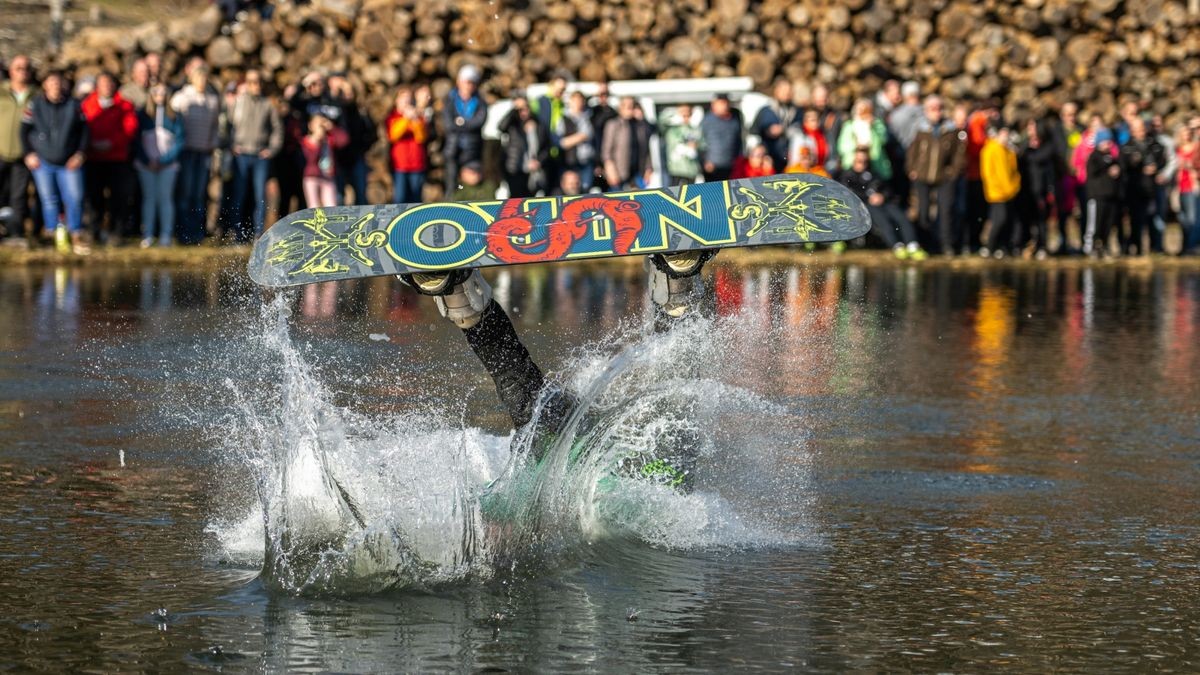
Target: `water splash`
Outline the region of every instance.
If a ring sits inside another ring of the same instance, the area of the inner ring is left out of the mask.
[[[749,489],[720,468],[731,462],[743,466],[762,451],[762,443],[741,435],[736,444],[717,444],[712,429],[728,416],[744,413],[775,415],[778,407],[745,390],[721,382],[706,371],[747,328],[738,322],[688,321],[661,335],[628,334],[602,344],[625,343],[616,355],[593,348],[574,355],[565,386],[577,393],[578,405],[536,465],[530,435],[500,437],[447,421],[444,415],[414,412],[383,423],[334,404],[333,398],[288,335],[289,299],[281,295],[263,307],[259,346],[279,375],[277,387],[268,392],[226,380],[236,413],[222,432],[221,447],[253,475],[258,505],[249,516],[211,525],[228,561],[261,566],[263,581],[271,588],[302,594],[360,594],[405,587],[428,587],[490,577],[499,571],[539,569],[573,555],[593,541],[621,542],[675,549],[769,545],[796,541],[800,533],[779,531],[741,513],[726,493]],[[685,496],[664,485],[619,475],[617,467],[661,457],[664,448],[687,448],[695,490]]]

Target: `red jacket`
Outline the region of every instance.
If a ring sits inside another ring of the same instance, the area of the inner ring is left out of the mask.
[[[346,131],[335,126],[328,133],[322,143],[318,143],[308,134],[301,139],[301,149],[305,160],[305,164],[302,176],[306,178],[313,177],[333,179],[336,175],[337,164],[333,152],[349,144],[349,137]],[[323,153],[325,162],[321,162]]]
[[[427,131],[424,119],[409,119],[394,110],[386,121],[385,128],[391,145],[390,154],[393,171],[411,173],[424,172],[427,167],[427,159],[425,143],[427,138]]]
[[[106,108],[101,107],[98,94],[94,92],[82,101],[81,107],[88,126],[88,145],[86,152],[89,161],[112,162],[126,162],[132,160],[131,145],[137,136],[139,125],[138,117],[132,104],[123,98],[119,93],[115,94],[110,105]]]

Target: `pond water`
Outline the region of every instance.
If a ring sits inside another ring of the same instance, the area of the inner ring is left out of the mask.
[[[717,298],[715,315],[657,335],[646,330],[645,284],[636,266],[516,267],[491,279],[541,368],[581,395],[590,416],[530,484],[517,474],[529,468],[488,380],[458,333],[432,306],[389,279],[329,285],[271,298],[250,287],[239,270],[15,268],[0,275],[0,669],[61,671],[222,670],[397,672],[440,671],[984,670],[1197,672],[1200,660],[1200,269],[1148,266],[879,267],[844,264],[744,267],[718,261],[706,273]],[[609,475],[610,461],[668,438],[693,438],[699,456],[692,494]],[[507,516],[487,505],[498,486],[509,487]],[[566,460],[581,445],[593,461]]]

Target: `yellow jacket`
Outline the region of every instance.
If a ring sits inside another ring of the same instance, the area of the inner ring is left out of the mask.
[[[980,172],[986,201],[990,203],[1001,203],[1009,201],[1018,195],[1021,185],[1021,179],[1017,165],[1017,156],[1014,150],[993,138],[988,140],[982,148],[980,156]]]

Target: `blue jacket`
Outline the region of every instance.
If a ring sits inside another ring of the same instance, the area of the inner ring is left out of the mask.
[[[159,159],[159,164],[166,165],[174,163],[178,158],[184,146],[184,130],[183,121],[180,116],[163,115],[163,128],[172,134],[173,138],[167,149]],[[156,121],[143,110],[138,112],[139,124],[139,135],[134,144],[135,157],[139,162],[148,163],[149,159],[146,153],[143,139],[146,132],[154,133]]]

